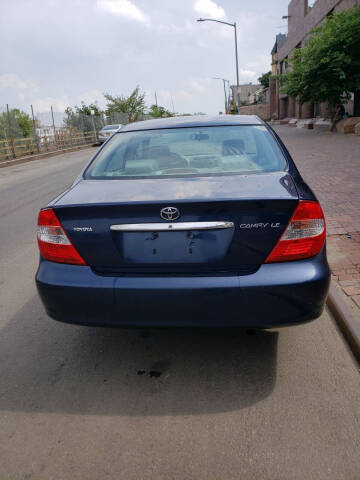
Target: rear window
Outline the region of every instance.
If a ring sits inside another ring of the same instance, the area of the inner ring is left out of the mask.
[[[103,127],[102,130],[115,130],[119,128],[121,126],[119,125],[107,125]]]
[[[85,178],[92,179],[120,179],[141,177],[146,178],[154,177],[215,175],[240,174],[281,171],[286,167],[286,161],[274,138],[265,126],[244,126],[199,127],[151,130],[128,132],[121,132],[114,135],[85,172]]]

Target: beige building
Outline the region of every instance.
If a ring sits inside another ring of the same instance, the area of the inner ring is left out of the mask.
[[[237,106],[248,105],[249,103],[249,97],[257,92],[261,87],[261,86],[262,85],[249,83],[250,84],[245,84],[237,86],[233,85],[231,87],[232,93],[232,97],[235,101]]]

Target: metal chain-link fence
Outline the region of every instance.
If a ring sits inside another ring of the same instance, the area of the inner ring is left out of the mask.
[[[114,124],[129,124],[129,116],[124,113],[115,112],[108,115],[100,114],[96,115],[85,115],[68,109],[64,112],[56,112],[51,107],[49,111],[38,112],[31,105],[28,109],[22,110],[6,105],[0,105],[0,162],[28,155],[64,149],[82,145],[92,145],[98,143],[98,133],[105,125]],[[139,121],[151,118],[148,114],[135,119]]]

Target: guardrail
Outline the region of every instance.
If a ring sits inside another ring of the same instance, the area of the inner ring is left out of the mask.
[[[42,153],[54,151],[81,145],[84,145],[97,143],[96,135],[92,132],[85,132],[73,134],[67,133],[56,134],[55,136],[43,137],[18,138],[5,140],[0,140],[0,162],[38,153]]]

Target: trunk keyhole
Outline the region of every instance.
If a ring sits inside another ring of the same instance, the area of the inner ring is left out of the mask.
[[[193,252],[193,248],[192,248],[195,244],[194,240],[193,242],[192,240],[189,245],[189,253],[192,254]]]

